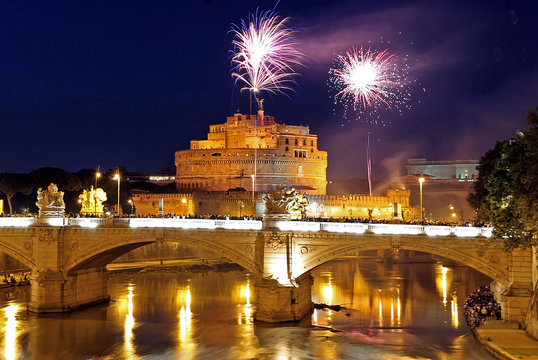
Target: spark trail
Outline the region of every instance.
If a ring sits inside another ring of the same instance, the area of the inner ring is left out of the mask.
[[[292,89],[293,79],[297,74],[294,70],[295,66],[301,65],[301,59],[303,55],[298,48],[298,44],[294,38],[294,31],[287,24],[289,18],[280,18],[273,10],[249,15],[248,21],[241,20],[240,25],[232,25],[232,32],[236,38],[233,42],[233,50],[232,63],[233,67],[232,76],[236,82],[244,83],[241,89],[256,93],[263,91],[271,93],[284,92]]]

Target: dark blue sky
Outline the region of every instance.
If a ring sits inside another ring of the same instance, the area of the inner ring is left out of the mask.
[[[275,1],[194,0],[190,1],[4,1],[0,3],[0,117],[2,127],[0,171],[25,172],[44,166],[54,166],[73,171],[81,168],[125,166],[131,170],[149,171],[173,164],[175,151],[189,147],[189,139],[204,137],[210,124],[222,122],[239,106],[244,113],[248,112],[248,94],[239,94],[230,75],[231,23],[237,23],[258,7],[263,10],[274,8]],[[298,38],[307,57],[294,93],[269,97],[265,103],[266,113],[276,116],[276,121],[291,124],[309,124],[312,132],[320,136],[319,147],[329,152],[329,178],[348,178],[365,175],[365,142],[367,130],[372,133],[373,176],[379,179],[398,169],[408,157],[428,157],[440,159],[478,158],[497,141],[511,137],[519,129],[524,129],[526,110],[538,107],[538,6],[536,1],[322,1],[282,0],[276,8],[281,15],[291,17],[291,25],[299,30]],[[411,108],[400,116],[391,111],[381,114],[387,126],[370,126],[359,120],[345,120],[330,98],[327,87],[328,71],[335,55],[362,44],[408,56],[409,77],[417,82],[412,88]]]

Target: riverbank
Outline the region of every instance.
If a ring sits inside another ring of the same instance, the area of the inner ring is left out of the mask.
[[[155,271],[174,272],[178,271],[185,272],[197,272],[242,270],[242,267],[225,259],[219,258],[214,259],[192,259],[153,261],[143,261],[119,263],[112,263],[107,265],[107,269],[112,272],[148,272]]]
[[[532,338],[523,330],[519,329],[517,324],[507,322],[500,320],[488,320],[486,323],[471,330],[474,334],[490,353],[499,359],[506,360],[538,360],[538,341]]]

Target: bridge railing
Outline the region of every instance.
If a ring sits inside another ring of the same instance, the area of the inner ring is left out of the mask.
[[[481,236],[490,237],[492,232],[492,228],[486,227],[443,226],[438,226],[399,224],[378,224],[326,222],[308,222],[286,221],[280,221],[277,225],[280,231],[303,231],[312,232],[323,231],[337,233],[353,233],[360,234],[368,232],[375,234],[400,235],[414,235],[443,236],[454,235],[460,237],[474,237]]]
[[[443,226],[400,224],[377,224],[334,222],[279,221],[276,226],[282,231],[294,231],[315,232],[322,231],[334,233],[351,233],[360,234],[364,233],[402,235],[452,236],[464,237],[491,236],[493,228],[489,227]],[[254,220],[202,219],[176,218],[51,218],[46,222],[52,226],[77,226],[89,228],[104,227],[161,228],[206,229],[253,230],[262,230],[262,221]],[[27,227],[35,222],[35,217],[0,217],[0,227]]]
[[[0,217],[0,227],[26,227],[33,224],[34,222],[34,218],[32,217]]]
[[[254,220],[232,220],[210,219],[195,219],[173,218],[131,218],[130,221],[130,227],[138,228],[141,227],[164,227],[190,229],[215,229],[256,230],[262,230],[262,222]]]

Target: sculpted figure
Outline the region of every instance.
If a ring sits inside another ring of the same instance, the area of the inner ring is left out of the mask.
[[[63,214],[65,208],[65,204],[63,198],[64,192],[58,190],[57,184],[51,183],[46,190],[39,188],[37,192],[37,200],[36,205],[39,209],[40,214],[51,215],[58,215]]]
[[[82,206],[81,211],[82,214],[103,214],[103,207],[102,203],[107,200],[106,192],[101,188],[94,189],[92,185],[90,190],[84,190],[82,194],[79,195],[80,202]]]
[[[308,204],[308,199],[303,195],[295,191],[295,189],[287,190],[283,187],[279,187],[272,192],[262,196],[265,203],[267,214],[290,214],[296,218],[300,218],[306,216],[306,207]]]

